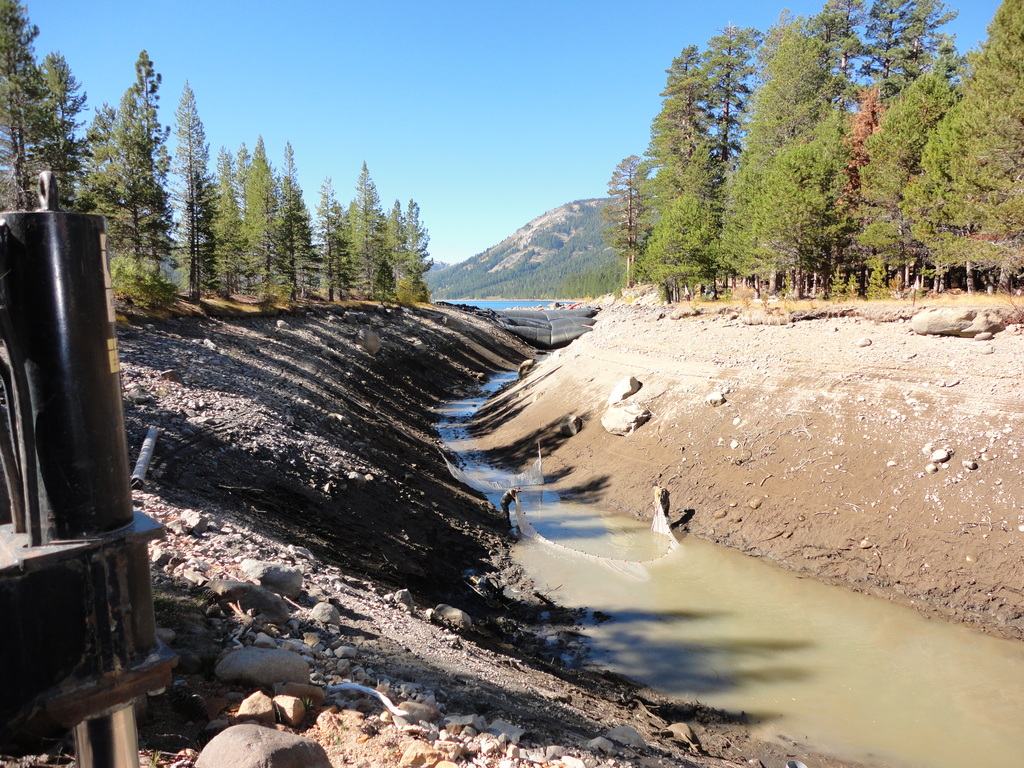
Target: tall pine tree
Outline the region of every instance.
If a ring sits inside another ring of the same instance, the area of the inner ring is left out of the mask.
[[[214,290],[216,275],[214,262],[215,254],[214,223],[215,189],[209,169],[209,149],[203,125],[199,117],[194,94],[186,80],[176,115],[175,133],[177,140],[177,147],[172,168],[178,177],[173,196],[174,207],[177,211],[177,248],[183,256],[188,276],[188,295],[194,301],[198,300],[204,290]]]
[[[304,201],[295,163],[293,150],[290,142],[286,142],[280,186],[281,205],[278,232],[278,249],[284,283],[292,300],[315,290],[317,280],[316,267],[316,255],[312,243],[312,228],[309,212]]]
[[[235,171],[234,157],[227,149],[222,147],[217,157],[217,183],[213,225],[214,259],[218,287],[224,296],[243,292],[252,276],[252,266],[249,261],[243,229],[242,209],[240,204],[241,196]]]
[[[346,223],[346,212],[337,199],[331,179],[327,178],[321,186],[314,227],[315,246],[319,256],[322,280],[321,286],[326,292],[329,301],[333,301],[352,285],[355,277]]]
[[[0,207],[7,209],[30,209],[36,207],[35,183],[30,156],[40,117],[40,111],[45,91],[41,75],[34,56],[34,41],[40,30],[30,23],[25,6],[16,0],[0,0]]]
[[[356,289],[365,296],[373,296],[379,283],[378,276],[380,271],[388,271],[390,267],[387,262],[383,237],[383,228],[384,216],[376,187],[364,161],[356,186],[356,195],[350,205],[348,215],[349,235],[356,267]]]
[[[166,145],[169,129],[161,125],[158,118],[158,94],[161,78],[155,71],[146,51],[142,51],[136,64],[136,81],[125,93],[116,112],[107,107],[101,109],[93,124],[93,155],[88,181],[90,196],[98,212],[107,216],[111,250],[116,254],[130,258],[137,264],[147,264],[154,273],[170,263],[172,217],[166,188],[169,160]]]

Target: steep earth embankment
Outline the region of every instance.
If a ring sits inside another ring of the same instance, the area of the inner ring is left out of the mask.
[[[758,742],[736,718],[692,703],[674,702],[612,676],[564,669],[555,662],[573,646],[573,617],[536,593],[509,559],[508,520],[482,497],[454,482],[441,459],[432,405],[474,392],[487,373],[516,366],[533,351],[487,322],[448,308],[314,307],[289,317],[222,320],[200,317],[142,321],[118,330],[129,444],[133,457],[152,426],[161,431],[145,487],[135,492],[135,504],[167,527],[167,536],[151,548],[159,633],[180,656],[173,686],[150,698],[139,723],[144,764],[193,768],[200,748],[232,724],[254,720],[315,740],[333,764],[370,768],[472,764],[484,768],[622,768],[668,766],[719,768],[758,759],[773,766],[806,754],[799,745]],[[249,670],[241,680],[227,669],[258,657],[262,650],[285,656],[311,683],[269,706],[283,670]],[[419,723],[389,716],[378,701],[361,693],[329,689],[345,680],[378,688],[423,715]],[[69,765],[66,741],[58,741],[47,756],[0,762],[10,766]],[[704,746],[695,752],[677,737],[664,729],[682,720],[691,725]],[[211,756],[204,765],[249,764],[262,758],[245,745],[231,760]],[[439,602],[465,611],[472,626],[461,620],[438,620]],[[820,756],[814,765],[840,767],[843,763]]]
[[[1024,334],[1013,324],[990,340],[916,335],[907,320],[918,308],[833,308],[833,316],[779,325],[744,325],[737,309],[642,306],[614,303],[603,310],[593,332],[540,362],[525,378],[483,409],[476,420],[477,435],[496,460],[518,468],[534,458],[540,442],[548,472],[563,493],[638,517],[650,515],[651,485],[657,483],[670,491],[673,520],[685,519],[689,533],[779,562],[781,566],[892,599],[1011,638],[1024,637],[1024,592],[1019,585],[1024,547]],[[613,386],[632,375],[643,385],[630,399],[651,411],[650,421],[624,437],[611,434],[600,423]],[[583,430],[570,437],[559,430],[560,419],[571,412],[583,418]],[[723,393],[723,404],[711,405],[708,395]]]

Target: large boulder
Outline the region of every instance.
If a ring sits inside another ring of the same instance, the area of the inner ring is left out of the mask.
[[[315,741],[287,732],[252,724],[243,724],[227,728],[212,739],[201,752],[195,764],[196,768],[331,768],[331,762],[324,748]]]
[[[622,402],[637,392],[643,387],[642,383],[633,376],[629,376],[620,381],[613,389],[609,395],[607,404],[612,405]]]
[[[263,587],[279,594],[294,598],[300,594],[303,586],[303,573],[297,568],[276,563],[247,558],[242,560],[241,567],[243,573],[257,582]]]
[[[606,410],[601,419],[602,426],[611,434],[622,436],[630,434],[650,419],[651,413],[646,407],[638,403],[623,402],[618,404],[609,406]]]
[[[995,311],[947,308],[936,308],[921,311],[911,318],[911,327],[918,335],[942,335],[972,338],[981,333],[996,333],[1005,329],[1005,325],[999,313]]]

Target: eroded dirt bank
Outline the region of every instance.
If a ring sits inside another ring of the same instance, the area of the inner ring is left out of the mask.
[[[462,758],[484,768],[682,766],[782,765],[790,758],[808,759],[808,750],[796,742],[759,742],[738,718],[690,703],[675,702],[611,676],[567,670],[552,663],[551,622],[573,620],[534,592],[506,556],[512,542],[504,517],[480,496],[453,482],[441,460],[431,407],[444,399],[471,394],[488,372],[513,368],[532,351],[486,322],[448,308],[312,307],[298,315],[237,320],[190,317],[130,324],[119,331],[130,455],[135,456],[149,427],[161,430],[146,486],[135,494],[136,505],[168,527],[167,538],[152,550],[158,624],[182,659],[172,689],[151,698],[139,725],[146,764],[187,768],[217,730],[242,719],[238,705],[254,688],[226,683],[213,675],[214,663],[231,649],[259,641],[306,652],[314,669],[340,670],[351,663],[331,651],[352,646],[351,674],[359,681],[435,695],[446,713],[510,721],[525,730],[522,747],[460,736]],[[378,704],[361,702],[362,712],[310,710],[302,723],[285,729],[319,741],[336,764],[375,768],[395,764],[414,742],[430,742],[430,730],[386,721]],[[249,579],[242,565],[252,557],[301,571],[304,580],[286,623],[213,597],[210,580]],[[442,601],[469,613],[474,626],[461,634],[430,620],[429,609]],[[623,724],[637,730],[648,746],[587,747],[589,741]],[[704,746],[695,752],[663,730],[678,720],[690,723]],[[49,757],[0,764],[69,765],[66,742],[56,744]],[[311,608],[327,601],[340,612],[340,627],[310,619]],[[812,764],[826,768],[849,764],[816,755]],[[487,590],[465,577],[468,571],[488,575]],[[408,588],[407,603],[389,596]]]
[[[545,359],[479,414],[476,431],[495,459],[517,468],[532,460],[540,443],[549,476],[563,493],[635,516],[650,517],[651,484],[658,483],[670,492],[673,521],[684,520],[688,533],[776,561],[783,567],[915,605],[922,610],[1019,640],[1024,634],[1024,591],[1019,585],[1024,548],[1024,335],[1016,324],[989,340],[915,335],[907,321],[916,309],[854,309],[851,315],[775,325],[744,325],[735,311],[617,304],[604,307],[593,332]],[[644,385],[631,399],[650,410],[650,421],[624,437],[611,434],[600,424],[613,386],[632,375]],[[559,430],[560,419],[571,412],[583,417],[583,430],[570,437]],[[947,450],[949,458],[928,467],[936,450]],[[710,405],[708,395],[723,392],[725,404]]]

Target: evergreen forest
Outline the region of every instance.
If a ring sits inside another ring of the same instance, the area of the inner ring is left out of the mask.
[[[962,54],[943,30],[956,13],[938,0],[827,0],[817,15],[806,18],[785,13],[766,31],[728,24],[702,48],[687,45],[671,63],[646,152],[625,158],[611,173],[605,238],[623,260],[627,282],[656,282],[671,301],[724,290],[749,295],[903,297],[920,292],[1020,291],[1024,253],[1024,0],[1004,0],[988,30],[980,49]]]
[[[194,94],[186,81],[171,127],[163,124],[159,114],[161,77],[144,49],[135,63],[134,75],[118,105],[101,104],[87,125],[85,92],[62,55],[51,52],[38,61],[33,44],[39,33],[20,0],[0,0],[0,210],[34,210],[39,171],[53,170],[58,179],[63,210],[105,215],[114,289],[125,299],[148,307],[169,304],[183,291],[193,302],[204,296],[246,294],[265,300],[359,297],[410,302],[429,299],[423,274],[432,266],[427,248],[429,237],[414,200],[384,209],[365,162],[356,180],[354,197],[346,204],[338,198],[331,179],[324,179],[315,211],[309,211],[299,184],[293,149],[288,143],[276,168],[260,136],[251,147],[223,148],[212,158]]]

